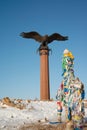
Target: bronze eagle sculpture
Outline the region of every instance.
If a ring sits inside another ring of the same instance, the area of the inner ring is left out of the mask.
[[[55,40],[59,41],[63,41],[68,40],[68,36],[63,36],[58,33],[52,33],[54,34],[47,36],[49,35],[45,35],[43,36],[38,33],[39,32],[32,31],[30,32],[24,32],[20,33],[20,37],[21,35],[24,39],[25,38],[33,39],[39,42],[40,43],[42,44],[40,45],[41,47],[44,46],[46,47],[47,45]]]

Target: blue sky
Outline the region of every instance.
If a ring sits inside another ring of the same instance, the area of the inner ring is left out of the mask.
[[[50,80],[50,90],[51,98],[55,98],[56,93],[59,86],[63,78],[61,75],[62,73],[62,65],[61,63],[63,50],[67,48],[68,49],[72,52],[75,58],[74,62],[74,66],[75,76],[80,78],[80,80],[84,83],[85,87],[85,92],[87,93],[87,0],[0,0],[0,98],[2,98],[8,96],[12,98],[16,98],[31,99],[40,98],[40,63],[40,57],[38,53],[35,53],[39,46],[39,43],[31,39],[24,39],[18,35],[23,31],[25,32],[36,31],[40,33],[42,35],[46,34],[50,35],[55,32],[59,33],[65,36],[69,36],[69,40],[68,41],[60,42],[55,41],[51,44],[49,44],[49,48],[52,49],[52,54],[49,55]],[[87,94],[86,95],[87,98]]]

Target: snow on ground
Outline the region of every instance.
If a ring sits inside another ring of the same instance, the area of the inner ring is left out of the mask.
[[[22,109],[21,109],[11,106],[7,105],[1,101],[0,102],[0,130],[7,130],[5,129],[9,127],[17,130],[17,128],[24,124],[38,122],[46,122],[48,120],[57,120],[57,108],[56,101],[32,101],[28,102],[27,100],[22,100],[21,103],[23,106],[26,106]],[[13,101],[16,102],[18,101]]]
[[[0,130],[19,130],[20,126],[25,124],[41,122],[46,123],[48,121],[57,121],[57,106],[56,101],[35,101],[21,100],[19,103],[19,101],[15,99],[13,100],[9,103],[9,105],[6,105],[8,103],[3,102],[3,100],[0,100]],[[21,108],[20,106],[18,109],[17,105],[20,105],[24,107]],[[10,105],[12,103],[16,105]],[[87,116],[87,111],[86,113],[86,118]]]

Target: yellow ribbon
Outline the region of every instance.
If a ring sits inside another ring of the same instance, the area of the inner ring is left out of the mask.
[[[64,57],[71,57],[69,58],[74,59],[74,57],[72,53],[70,52],[67,53],[66,54],[65,52]]]

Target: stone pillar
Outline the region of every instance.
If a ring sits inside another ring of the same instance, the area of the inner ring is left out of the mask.
[[[40,58],[40,100],[50,100],[50,93],[49,78],[49,51],[48,47],[45,47],[39,50]]]

